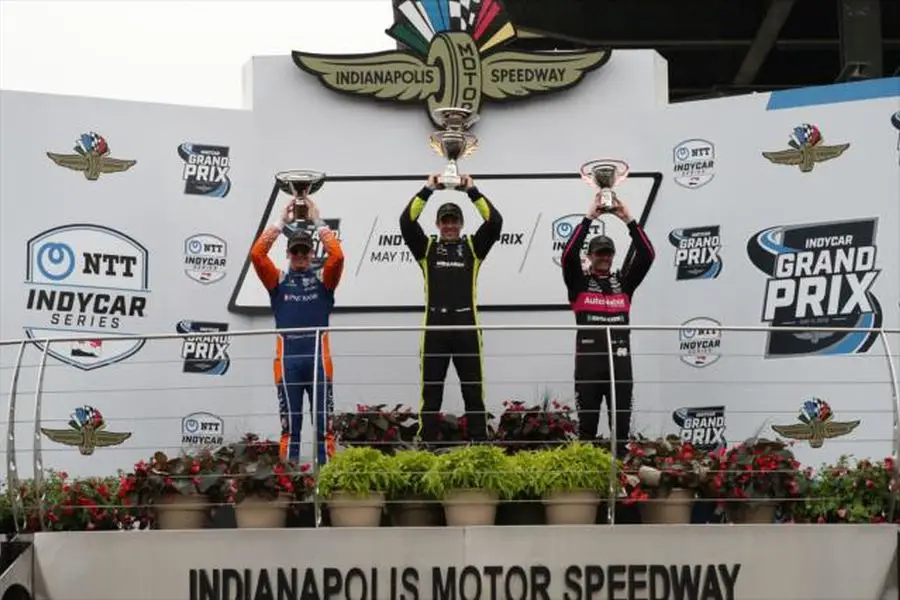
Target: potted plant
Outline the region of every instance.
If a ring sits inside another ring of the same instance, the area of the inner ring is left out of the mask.
[[[529,406],[520,401],[503,401],[504,411],[500,416],[495,438],[510,453],[526,450],[537,450],[555,446],[575,439],[576,425],[571,407],[560,403],[556,400],[545,398],[540,404]]]
[[[535,485],[535,463],[538,459],[540,452],[535,450],[522,450],[510,455],[510,470],[518,479],[517,485],[518,491],[506,501],[502,501],[498,506],[497,525],[542,525],[546,523],[545,507]]]
[[[398,450],[391,458],[397,473],[390,492],[391,504],[389,508],[393,524],[397,526],[437,526],[442,518],[441,510],[434,497],[429,494],[425,487],[424,480],[425,475],[434,465],[437,459],[433,453],[421,450]]]
[[[639,502],[642,522],[653,523],[687,524],[691,522],[691,514],[694,498],[708,475],[712,465],[712,459],[705,453],[698,450],[689,442],[682,441],[677,435],[669,435],[663,438],[651,439],[640,437],[628,443],[628,452],[623,462],[624,486],[628,503]]]
[[[763,438],[753,438],[715,455],[714,468],[704,487],[711,496],[718,499],[717,511],[724,514],[734,523],[772,523],[779,504],[788,517],[796,503],[789,500],[804,497],[807,480],[803,476],[788,444],[780,440],[771,440]]]
[[[494,525],[497,505],[501,497],[508,498],[515,496],[519,491],[519,479],[512,469],[510,459],[501,448],[486,443],[454,448],[440,454],[431,469],[425,476],[425,489],[436,498],[442,500],[447,526]]]
[[[382,451],[369,447],[351,447],[338,452],[320,470],[318,480],[320,494],[326,499],[332,525],[338,527],[375,527],[379,526],[387,492],[396,486],[397,472],[393,461]]]
[[[208,450],[202,450],[196,455],[185,453],[172,459],[162,452],[155,453],[149,462],[141,461],[135,465],[133,473],[123,479],[121,483],[123,497],[128,499],[131,504],[138,507],[138,517],[143,528],[154,522],[158,529],[195,529],[205,527],[209,516],[210,505],[227,474],[227,463]]]
[[[841,455],[835,465],[823,465],[814,474],[812,469],[807,469],[807,500],[797,503],[793,516],[794,522],[822,523],[885,523],[889,519],[890,499],[893,485],[891,480],[895,469],[893,459],[889,457],[880,462],[862,459],[852,463],[849,456]],[[900,514],[894,514],[894,523],[900,523]]]
[[[357,404],[356,412],[336,414],[331,418],[331,427],[336,443],[344,447],[372,447],[389,454],[398,449],[412,444],[418,430],[417,419],[411,408],[398,404],[392,409],[388,410],[385,404],[373,405]]]
[[[45,498],[45,514],[47,530],[56,531],[111,531],[132,528],[135,522],[135,514],[127,499],[118,493],[123,475],[104,477],[90,477],[71,479],[63,472],[59,478],[61,485],[53,498]]]
[[[279,442],[261,439],[255,434],[248,433],[240,441],[221,448],[216,454],[216,459],[224,464],[227,477],[223,477],[207,493],[217,501],[234,505],[235,517],[238,528],[279,528],[285,526],[289,508],[293,507],[295,503],[305,501],[314,485],[309,465],[300,465],[281,457]]]
[[[19,517],[20,533],[31,533],[41,531],[46,528],[41,523],[41,507],[45,507],[45,519],[47,518],[46,507],[58,504],[62,500],[64,483],[69,480],[69,476],[66,472],[51,470],[45,471],[40,485],[33,479],[27,479],[19,481],[17,490],[7,486],[3,493],[3,509],[8,512],[5,516],[4,533],[16,533],[15,510],[15,503],[19,503]],[[48,521],[43,524],[49,526]]]
[[[531,466],[534,479],[534,490],[542,499],[546,509],[547,523],[551,525],[570,524],[594,524],[597,517],[597,508],[602,499],[609,496],[614,486],[610,480],[613,458],[610,452],[593,444],[577,441],[559,447],[537,452]]]

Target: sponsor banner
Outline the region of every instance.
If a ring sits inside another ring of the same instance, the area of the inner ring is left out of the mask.
[[[883,317],[881,305],[872,289],[882,269],[877,268],[877,247],[875,242],[878,218],[769,227],[756,233],[748,240],[747,250],[750,261],[769,278],[763,289],[761,321],[776,326],[881,328]],[[857,332],[773,332],[768,334],[765,355],[769,357],[854,354],[867,352],[877,339],[877,333]]]
[[[191,279],[199,283],[208,284],[220,281],[226,276],[227,256],[227,243],[219,237],[209,234],[196,234],[186,239],[184,243],[184,272]]]
[[[720,225],[677,229],[670,232],[668,238],[670,243],[675,249],[676,280],[714,279],[720,275],[722,270]]]
[[[568,308],[566,291],[558,261],[565,244],[589,206],[594,191],[575,174],[545,177],[524,175],[501,179],[486,177],[475,183],[503,217],[502,233],[479,269],[478,301],[482,309],[525,308]],[[422,272],[403,241],[398,220],[412,197],[422,188],[424,180],[411,177],[407,180],[329,180],[315,197],[325,219],[338,230],[346,263],[337,293],[340,299],[334,310],[420,310],[424,300]],[[660,174],[634,173],[616,190],[636,218],[645,223],[651,212]],[[464,234],[474,235],[483,220],[466,194],[454,191],[435,191],[418,220],[426,234],[436,234],[435,215],[438,205],[451,200],[459,205],[464,215]],[[269,297],[246,258],[229,307],[234,312],[269,313]],[[617,251],[614,268],[620,267],[627,258],[632,243],[626,225],[610,214],[594,222],[588,239],[603,231],[615,240]],[[257,232],[275,221],[288,196],[276,190],[260,217]],[[278,266],[286,266],[284,235],[273,246],[269,256]],[[516,209],[528,205],[545,207],[538,212]]]
[[[60,226],[40,232],[27,241],[27,263],[24,289],[26,314],[24,318],[26,335],[30,338],[133,335],[141,333],[146,329],[145,322],[150,295],[148,284],[148,251],[141,243],[124,233],[101,225],[78,224]],[[145,342],[141,340],[98,340],[51,344],[46,353],[62,362],[83,370],[92,370],[124,360],[140,350]]]
[[[182,448],[188,451],[206,448],[216,448],[222,446],[224,442],[224,421],[217,415],[207,412],[194,412],[184,417],[181,422]]]
[[[231,337],[227,335],[215,336],[189,337],[183,338],[181,354],[183,361],[183,372],[212,375],[224,375],[229,369],[231,361],[228,352],[231,342]],[[177,324],[176,329],[178,334],[199,333],[228,332],[228,323],[183,320]]]
[[[720,359],[720,351],[722,331],[708,328],[722,325],[719,321],[704,317],[697,317],[684,322],[678,333],[679,352],[681,361],[690,366],[700,368],[706,367],[715,363]]]
[[[725,406],[706,406],[704,407],[686,407],[677,409],[672,416],[674,423],[680,428],[679,435],[684,442],[689,442],[695,447],[701,450],[708,451],[723,448],[727,445],[725,437],[726,425]]]
[[[715,147],[713,143],[702,139],[690,139],[681,142],[673,150],[673,180],[680,186],[691,189],[702,187],[712,181],[715,176]]]
[[[183,162],[182,177],[184,181],[184,193],[190,195],[196,195],[223,198],[227,196],[231,189],[231,182],[228,176],[230,169],[229,147],[192,143],[187,142],[179,145],[176,151]]]

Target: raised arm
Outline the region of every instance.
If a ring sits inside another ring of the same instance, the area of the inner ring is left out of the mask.
[[[333,231],[322,223],[319,228],[319,237],[323,244],[326,255],[326,259],[323,266],[322,275],[322,283],[330,290],[335,290],[339,284],[342,276],[344,261],[344,256],[340,242]]]
[[[625,204],[614,195],[613,204],[613,213],[626,224],[632,241],[632,245],[635,251],[631,262],[623,268],[620,278],[624,289],[628,294],[632,294],[645,278],[655,258],[655,250],[644,230],[633,217]]]
[[[321,217],[320,209],[312,198],[306,196],[305,201],[308,207],[309,218],[313,221],[318,229],[319,238],[324,247],[326,256],[321,273],[321,279],[326,288],[332,291],[336,289],[341,279],[344,263],[344,256],[340,242]]]
[[[584,217],[571,234],[563,251],[561,259],[564,281],[570,290],[580,282],[583,276],[583,269],[581,259],[581,251],[593,221],[600,216],[601,208],[598,202],[594,198]]]
[[[428,245],[428,238],[418,221],[418,219],[433,191],[430,180],[428,185],[424,186],[408,203],[400,217],[399,223],[403,239],[416,261],[420,261],[425,257]]]
[[[466,192],[484,221],[479,227],[473,236],[472,240],[474,253],[480,259],[484,259],[492,247],[499,239],[501,234],[503,221],[502,217],[495,207],[475,186],[470,177],[466,176],[467,185]]]
[[[280,221],[275,224],[268,226],[259,236],[251,247],[250,258],[256,273],[258,277],[263,284],[267,291],[271,291],[278,285],[280,278],[280,272],[268,255],[271,248],[283,229],[283,221]]]
[[[655,251],[646,233],[636,220],[632,219],[627,225],[635,252],[633,257],[627,268],[623,271],[621,279],[627,292],[631,295],[642,282],[646,276],[655,258]]]

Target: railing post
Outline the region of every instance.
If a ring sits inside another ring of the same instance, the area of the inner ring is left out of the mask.
[[[17,401],[17,386],[26,342],[22,341],[19,346],[11,383],[8,401],[8,423],[6,451],[7,455],[7,486],[14,491],[11,495],[13,518],[17,534],[20,530],[20,518],[22,514],[22,500],[17,467],[15,435]]]
[[[315,335],[313,363],[312,408],[313,451],[312,464],[312,470],[315,478],[314,499],[314,519],[316,528],[320,527],[321,513],[321,508],[319,492],[319,462],[318,457],[319,443],[318,420],[318,386],[319,380],[318,373],[318,369],[320,357],[320,343],[321,330],[316,327]]]
[[[51,343],[49,339],[45,339],[43,350],[39,366],[35,393],[33,445],[33,479],[35,491],[38,495],[38,503],[40,530],[44,531],[44,519],[45,515],[44,498],[43,475],[42,440],[41,426],[42,422],[42,397],[44,374],[49,347]]]
[[[607,354],[609,366],[609,382],[610,390],[608,410],[610,414],[610,437],[612,458],[609,479],[610,490],[609,491],[607,511],[608,513],[608,522],[611,526],[615,524],[615,509],[617,473],[617,437],[616,433],[617,425],[617,411],[616,382],[614,364],[612,337],[610,327],[605,328]]]
[[[898,390],[898,380],[896,370],[893,361],[891,348],[883,328],[879,330],[879,336],[882,342],[888,364],[888,368],[892,387],[893,411],[894,416],[893,429],[894,436],[892,452],[894,467],[891,479],[891,490],[888,513],[888,522],[893,524],[898,492],[897,488],[900,483],[900,468],[897,463],[898,455],[900,455],[900,390]]]

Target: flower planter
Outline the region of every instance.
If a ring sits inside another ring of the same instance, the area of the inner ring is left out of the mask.
[[[174,530],[197,529],[205,528],[209,515],[209,501],[206,496],[199,494],[190,494],[186,495],[172,494],[162,498],[155,508],[157,528],[163,530]]]
[[[549,493],[544,497],[543,502],[546,508],[546,517],[548,525],[587,525],[595,523],[598,507],[601,500],[598,492],[585,490],[577,491],[557,491]]]
[[[398,527],[432,527],[439,526],[441,518],[440,507],[436,502],[425,497],[412,495],[402,498],[397,502],[389,506],[389,511],[392,525]]]
[[[443,504],[447,526],[479,526],[495,524],[498,501],[497,493],[480,490],[456,490],[446,494]]]
[[[670,489],[668,497],[653,499],[641,504],[641,519],[643,524],[690,524],[694,494],[693,490],[678,488]]]
[[[235,517],[237,528],[285,528],[290,501],[286,494],[281,494],[278,498],[274,499],[263,498],[258,496],[249,496],[234,506]]]
[[[733,516],[733,522],[739,524],[773,524],[777,507],[777,503],[770,500],[744,502],[743,504],[737,507]]]
[[[379,527],[381,523],[381,518],[385,500],[385,494],[381,492],[370,492],[368,496],[357,496],[343,492],[334,492],[328,502],[331,523],[333,527]]]

